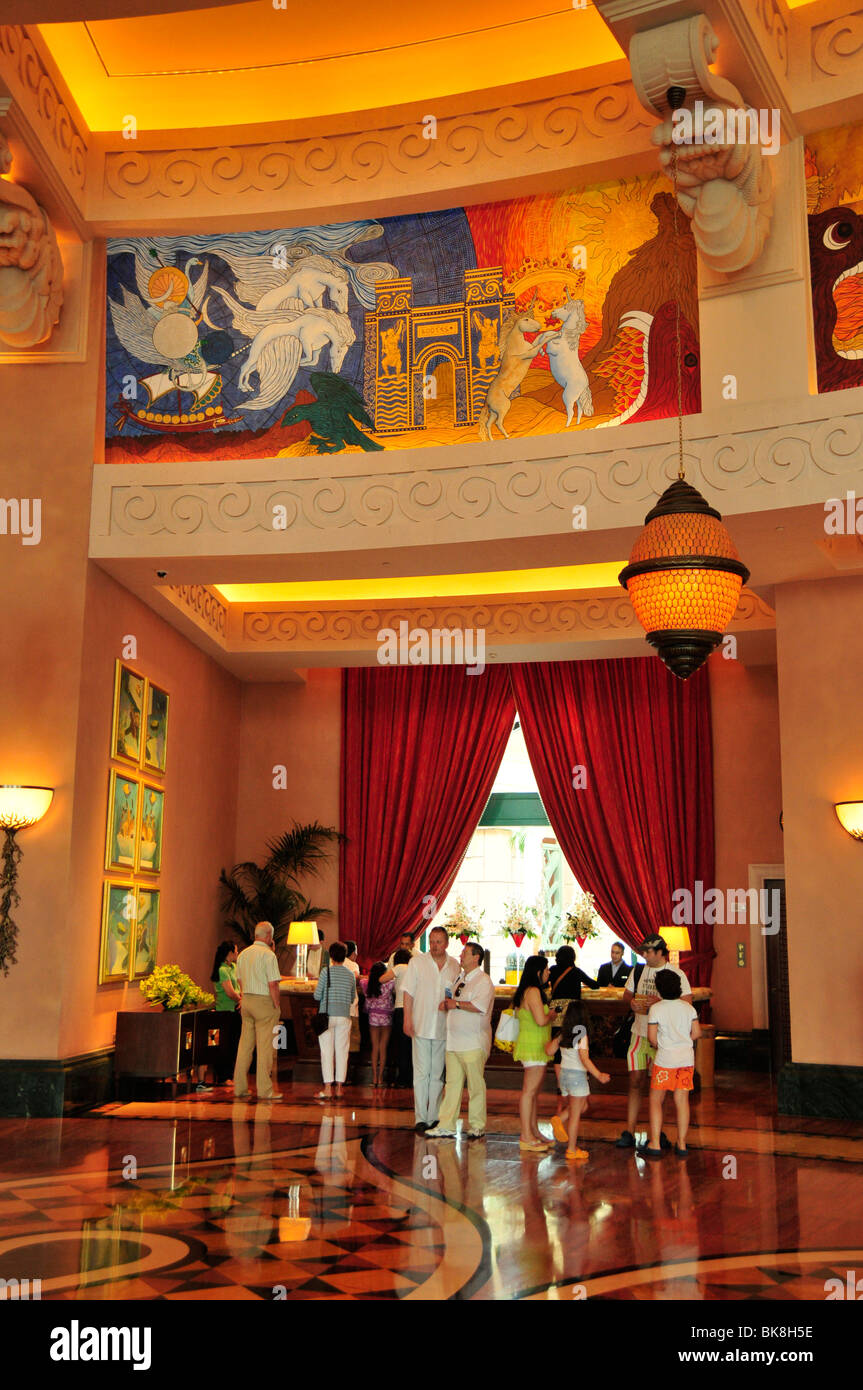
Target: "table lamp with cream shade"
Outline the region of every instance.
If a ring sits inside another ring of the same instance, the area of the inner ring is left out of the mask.
[[[297,958],[296,979],[307,979],[307,952],[309,946],[317,946],[319,942],[317,925],[315,921],[290,922],[287,941],[287,945],[293,945],[297,947]]]
[[[18,831],[36,824],[44,817],[53,799],[53,788],[15,785],[1,785],[0,790],[0,828],[5,832],[0,873],[0,971],[7,975],[10,965],[16,962],[17,927],[10,915],[19,900],[16,886],[21,850],[15,838]]]
[[[665,926],[660,928],[659,933],[665,941],[669,952],[669,963],[679,969],[679,958],[681,952],[687,952],[691,950],[690,936],[687,928],[680,926]]]

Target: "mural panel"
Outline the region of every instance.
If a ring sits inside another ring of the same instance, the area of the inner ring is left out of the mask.
[[[811,285],[818,391],[825,392],[863,385],[863,123],[825,131],[808,139],[805,154]]]
[[[681,215],[675,241],[672,197],[659,174],[566,192],[440,212],[274,232],[117,239],[108,242],[106,462],[179,461],[193,458],[274,457],[411,448],[602,427],[672,415],[676,408],[675,346],[678,300],[683,351],[683,404],[687,414],[701,409],[695,252],[687,218]]]

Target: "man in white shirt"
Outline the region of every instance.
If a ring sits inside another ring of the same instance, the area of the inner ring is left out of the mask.
[[[411,933],[403,933],[400,938],[399,945],[396,950],[407,950],[412,957],[421,954],[418,947],[414,943],[414,939]],[[396,951],[394,950],[387,961],[387,965],[390,970],[394,967]]]
[[[461,956],[462,972],[451,999],[444,999],[440,1007],[447,1020],[446,1061],[446,1085],[438,1126],[426,1131],[426,1138],[455,1138],[465,1080],[467,1081],[469,1100],[467,1138],[483,1138],[486,1121],[486,1091],[484,1069],[491,1043],[491,1019],[495,996],[493,983],[483,968],[484,950],[477,942],[467,942]]]
[[[412,1039],[416,1133],[423,1133],[437,1124],[446,1055],[446,1013],[439,1009],[448,989],[450,998],[459,976],[459,963],[447,954],[448,934],[443,927],[435,927],[429,934],[429,951],[413,957],[403,977],[404,1034]]]
[[[635,1148],[634,1132],[644,1089],[644,1082],[656,1052],[649,1042],[647,1015],[651,1006],[661,999],[653,983],[658,970],[671,969],[681,978],[681,1000],[690,1006],[693,1002],[691,987],[686,977],[679,968],[670,966],[668,948],[662,936],[655,935],[643,939],[639,953],[644,955],[645,965],[634,969],[626,984],[623,999],[633,1011],[633,1025],[630,1043],[627,1053],[627,1067],[629,1074],[629,1089],[627,1111],[627,1126],[616,1143],[617,1148]],[[671,1148],[670,1142],[663,1133],[660,1140],[662,1148]]]
[[[253,1050],[257,1049],[257,1098],[262,1101],[281,1102],[282,1094],[273,1091],[272,1072],[275,1056],[275,1029],[279,1026],[281,1008],[279,987],[280,971],[274,948],[274,930],[272,924],[262,921],[255,927],[255,942],[241,952],[236,962],[236,973],[241,992],[241,1008],[242,1026],[234,1074],[234,1096],[236,1100],[249,1099],[248,1076]]]

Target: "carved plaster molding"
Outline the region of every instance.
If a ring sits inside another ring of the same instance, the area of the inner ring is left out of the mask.
[[[540,100],[438,118],[436,139],[424,138],[421,120],[365,130],[261,143],[152,150],[137,148],[108,149],[104,157],[103,203],[138,201],[160,214],[171,205],[179,212],[185,202],[213,199],[224,213],[223,198],[260,194],[281,199],[286,195],[302,196],[304,190],[371,195],[384,186],[391,199],[394,177],[427,187],[441,174],[453,170],[474,171],[476,184],[489,177],[512,177],[514,163],[533,173],[542,154],[560,156],[560,166],[569,168],[609,154],[609,143],[650,126],[629,81]]]
[[[201,619],[212,632],[223,637],[226,631],[227,607],[207,586],[198,584],[191,585],[167,586],[164,591],[175,605],[191,615]]]
[[[765,37],[772,46],[783,74],[788,76],[790,60],[789,27],[778,0],[755,0],[754,11]]]
[[[386,628],[397,632],[404,621],[411,628],[457,632],[483,630],[486,640],[501,644],[528,641],[547,642],[563,636],[575,641],[642,633],[627,595],[597,595],[560,599],[540,597],[481,602],[470,601],[433,606],[403,604],[397,607],[350,608],[327,606],[312,610],[289,606],[278,609],[243,609],[241,629],[242,647],[312,648],[350,645],[377,646],[377,634]],[[775,627],[774,611],[751,591],[744,589],[731,626],[734,630]]]
[[[589,530],[641,525],[645,513],[676,474],[676,445],[668,420],[611,431],[591,431],[560,438],[556,450],[548,437],[383,454],[370,463],[355,456],[167,465],[101,465],[94,469],[91,556],[278,554],[374,548],[448,540],[557,535],[570,530],[573,505],[585,505]],[[768,408],[740,403],[687,421],[687,477],[728,515],[819,503],[834,494],[837,482],[863,478],[863,388]],[[274,506],[287,508],[287,531],[273,529]],[[773,424],[782,408],[798,418]]]
[[[19,25],[0,25],[0,61],[10,83],[15,85],[14,95],[30,125],[38,134],[52,154],[65,179],[80,194],[84,190],[87,162],[87,145],[48,68],[25,30]]]
[[[706,265],[723,275],[744,269],[759,258],[768,235],[773,208],[773,178],[769,160],[758,143],[736,138],[739,132],[731,128],[731,113],[743,110],[747,105],[736,86],[710,71],[720,43],[705,15],[697,15],[635,34],[630,47],[630,63],[636,90],[646,109],[662,119],[650,137],[660,149],[659,159],[668,173],[676,153],[678,168],[678,203],[692,222],[694,240]],[[686,144],[674,139],[675,128],[665,92],[673,85],[686,89],[686,113],[698,101],[708,112],[719,112],[728,138],[713,140],[710,127]]]
[[[863,56],[863,8],[855,13],[844,15],[827,23],[814,25],[810,34],[811,58],[811,75],[814,80],[825,77],[852,76],[859,78]]]
[[[63,302],[63,265],[54,230],[45,212],[26,189],[7,177],[12,164],[12,156],[6,137],[0,131],[0,340],[16,349],[28,349],[48,340],[59,317]]]

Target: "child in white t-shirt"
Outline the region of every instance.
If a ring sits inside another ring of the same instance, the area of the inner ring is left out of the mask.
[[[689,1093],[693,1088],[694,1058],[694,1043],[700,1036],[700,1027],[695,1009],[681,1000],[681,984],[679,975],[672,970],[664,969],[657,972],[653,983],[661,999],[651,1006],[647,1015],[649,1042],[656,1050],[651,1077],[649,1109],[650,1131],[649,1144],[638,1149],[640,1154],[651,1159],[661,1159],[660,1137],[665,1096],[670,1090],[674,1095],[678,1133],[675,1151],[678,1157],[685,1158],[688,1153],[686,1143],[689,1121]]]
[[[581,1000],[571,1000],[568,1005],[563,1019],[561,1032],[547,1043],[545,1049],[549,1056],[554,1056],[559,1046],[561,1059],[560,1094],[568,1099],[569,1105],[567,1121],[568,1143],[565,1156],[568,1161],[586,1160],[589,1156],[588,1152],[577,1147],[579,1120],[589,1094],[588,1072],[602,1084],[608,1084],[610,1074],[599,1071],[590,1058],[585,1013]]]

